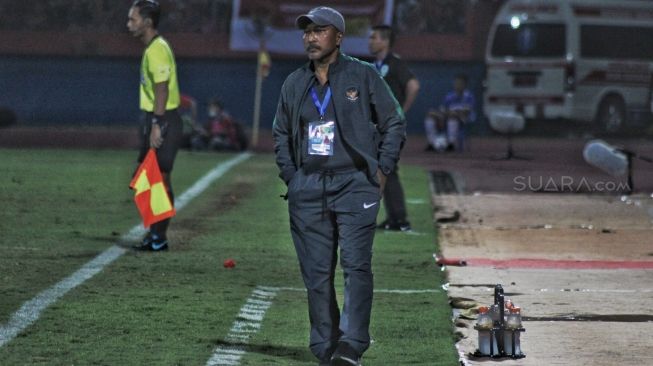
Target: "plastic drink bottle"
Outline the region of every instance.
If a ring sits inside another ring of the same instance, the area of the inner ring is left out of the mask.
[[[504,334],[504,349],[507,355],[521,355],[520,338],[520,331],[517,331],[522,327],[520,309],[519,307],[513,307],[510,312],[507,316]],[[514,337],[514,350],[513,347],[513,335]]]
[[[487,356],[491,355],[490,340],[492,336],[491,334],[491,330],[493,327],[493,321],[489,314],[489,309],[485,306],[481,306],[479,309],[479,314],[475,328],[478,332],[478,348],[480,353]],[[494,347],[496,350],[496,341]]]

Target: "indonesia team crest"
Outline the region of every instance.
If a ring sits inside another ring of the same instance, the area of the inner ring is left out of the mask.
[[[346,98],[350,101],[354,102],[358,99],[359,95],[359,93],[358,89],[354,87],[351,87],[346,90]]]

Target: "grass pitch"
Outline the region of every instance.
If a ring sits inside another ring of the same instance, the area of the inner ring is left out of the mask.
[[[72,291],[43,313],[40,320],[0,350],[0,365],[204,365],[218,344],[223,342],[242,305],[256,285],[301,288],[302,283],[288,228],[287,204],[278,195],[285,192],[271,157],[263,154],[236,167],[178,214],[171,226],[171,250],[166,253],[127,253],[99,274]],[[0,322],[4,323],[22,303],[69,274],[115,242],[139,220],[127,185],[133,168],[134,152],[31,150],[0,150],[0,202],[4,202],[0,215],[0,277]],[[406,294],[376,293],[371,332],[374,342],[364,358],[364,365],[457,365],[446,293]],[[415,234],[377,232],[373,264],[376,289],[438,289],[442,279],[431,258],[435,240],[425,171],[405,166],[401,172]],[[305,293],[296,291],[280,291],[266,315],[260,331],[251,338],[241,365],[316,365],[307,347],[309,329]],[[228,155],[180,153],[173,177],[177,195]],[[224,269],[222,262],[231,257],[238,263],[234,269]]]

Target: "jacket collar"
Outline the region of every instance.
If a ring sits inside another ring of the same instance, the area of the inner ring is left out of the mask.
[[[337,72],[344,67],[344,65],[346,61],[346,56],[340,51],[338,51],[338,56],[334,62],[333,63],[329,65],[329,75],[333,74]],[[314,73],[314,69],[312,61],[309,61],[303,65],[306,72],[308,72],[312,74]]]

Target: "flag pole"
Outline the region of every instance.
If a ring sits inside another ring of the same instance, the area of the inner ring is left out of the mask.
[[[261,52],[264,52],[264,43],[262,40],[260,43],[259,51],[257,54],[257,65],[256,80],[255,93],[253,122],[252,127],[252,139],[251,144],[253,148],[257,147],[259,138],[260,114],[262,93],[263,73],[263,66],[261,62]]]

